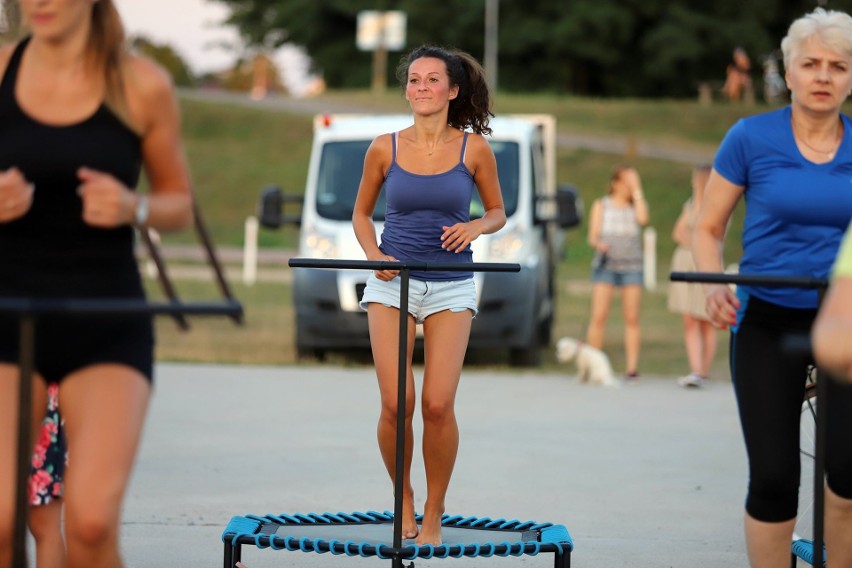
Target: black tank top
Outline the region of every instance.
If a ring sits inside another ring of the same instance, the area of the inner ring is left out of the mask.
[[[33,206],[23,217],[8,223],[0,223],[0,295],[37,297],[44,296],[84,297],[107,296],[139,296],[142,288],[133,251],[134,231],[130,226],[107,229],[91,227],[82,220],[82,202],[76,191],[80,183],[76,172],[82,165],[108,173],[133,190],[138,183],[142,161],[140,137],[121,121],[102,103],[92,115],[74,124],[58,126],[45,124],[27,115],[16,101],[15,87],[21,60],[29,39],[25,39],[16,47],[0,84],[0,171],[16,166],[35,187]]]

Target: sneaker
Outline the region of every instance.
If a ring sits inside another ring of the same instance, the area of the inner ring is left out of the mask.
[[[698,388],[703,386],[705,379],[699,375],[695,373],[691,373],[687,375],[682,377],[677,380],[678,385],[685,388]]]

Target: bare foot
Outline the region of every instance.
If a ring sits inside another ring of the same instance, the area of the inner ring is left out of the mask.
[[[416,522],[414,507],[414,499],[413,494],[409,494],[403,496],[402,529],[402,539],[413,539],[417,537],[419,533],[419,528]]]
[[[435,514],[424,514],[422,519],[420,532],[414,543],[420,546],[430,544],[437,546],[442,545],[442,536],[441,523],[442,513]]]

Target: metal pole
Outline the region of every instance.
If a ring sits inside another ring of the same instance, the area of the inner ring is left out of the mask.
[[[813,521],[813,565],[821,568],[824,564],[824,514],[825,458],[827,430],[827,416],[829,403],[827,394],[828,382],[831,378],[817,370],[817,381],[816,385],[817,397],[817,405],[815,409],[816,414],[813,492],[814,496]],[[817,305],[821,305],[827,288],[823,286],[817,289],[819,298]]]
[[[18,436],[14,538],[12,556],[12,566],[19,568],[27,568],[26,543],[27,525],[26,521],[29,502],[27,490],[32,460],[31,414],[32,406],[32,377],[34,364],[35,336],[35,318],[30,315],[21,315],[19,322],[19,369],[20,375],[19,390]]]
[[[484,65],[489,89],[493,94],[497,90],[498,82],[498,40],[499,18],[499,0],[486,0],[485,11]]]
[[[393,535],[393,548],[397,551],[394,555],[392,562],[393,568],[402,568],[402,559],[399,552],[402,546],[403,488],[404,484],[406,401],[407,368],[408,306],[410,270],[403,268],[400,272],[401,283],[399,317],[398,386],[397,409],[395,470],[394,481],[394,512]]]

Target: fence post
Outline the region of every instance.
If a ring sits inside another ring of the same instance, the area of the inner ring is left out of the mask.
[[[243,283],[247,286],[252,286],[256,283],[257,277],[258,239],[258,232],[259,226],[258,219],[254,216],[248,216],[245,222],[244,250],[243,255]]]
[[[145,264],[145,273],[149,278],[154,279],[158,277],[159,273],[156,263],[151,254],[148,254]],[[140,230],[147,230],[152,243],[157,247],[159,247],[161,240],[159,233],[155,229],[149,228],[140,228]]]
[[[656,290],[657,284],[656,234],[656,230],[651,226],[644,228],[643,237],[643,259],[644,285],[646,290],[651,291]]]

